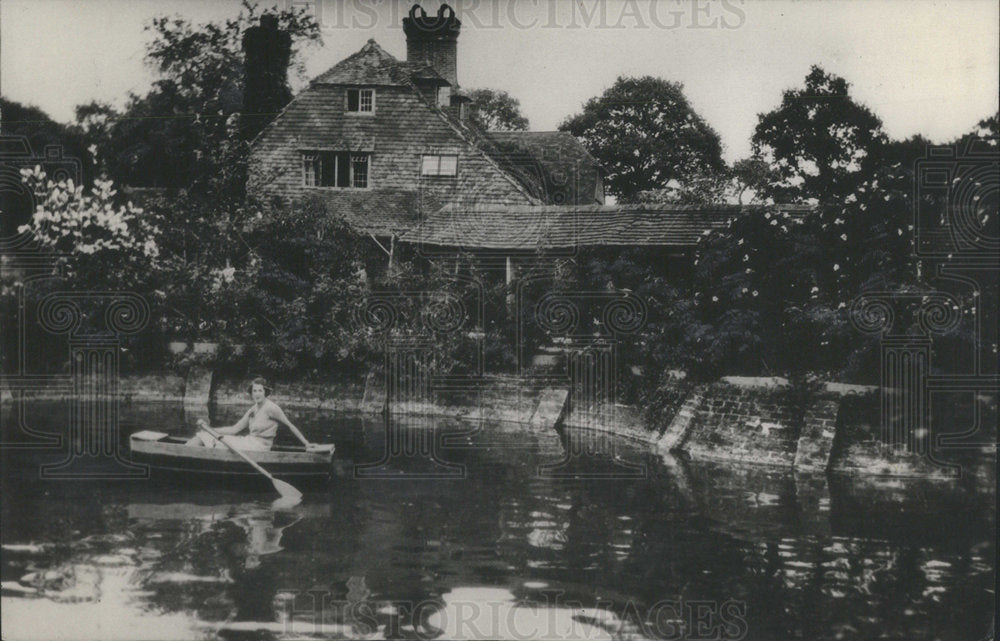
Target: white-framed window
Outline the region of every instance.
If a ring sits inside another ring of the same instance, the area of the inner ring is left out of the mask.
[[[457,168],[458,156],[454,154],[446,155],[422,155],[421,175],[426,176],[457,176]]]
[[[370,154],[351,154],[351,186],[357,188],[368,188],[368,183]]]
[[[346,111],[350,113],[370,114],[374,114],[375,104],[375,93],[374,89],[348,89],[346,95]]]
[[[308,186],[321,186],[321,181],[322,163],[320,154],[315,152],[302,152],[303,181],[303,185]]]
[[[370,173],[371,153],[325,151],[301,151],[303,185],[309,187],[368,188],[370,183]]]

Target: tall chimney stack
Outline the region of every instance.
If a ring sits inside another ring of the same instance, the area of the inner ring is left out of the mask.
[[[245,60],[244,92],[242,122],[244,137],[252,139],[288,104],[292,96],[287,79],[287,74],[291,53],[291,36],[285,31],[279,29],[277,17],[272,14],[262,14],[258,26],[247,29],[243,36],[242,43]]]
[[[430,65],[451,84],[453,90],[458,87],[457,72],[457,41],[462,23],[456,18],[454,10],[447,4],[441,5],[436,16],[430,18],[419,4],[415,4],[410,8],[409,17],[403,19],[403,27],[407,40],[407,61],[411,63],[425,63]]]

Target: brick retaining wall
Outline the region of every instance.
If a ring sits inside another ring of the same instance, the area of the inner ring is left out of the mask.
[[[474,387],[436,390],[427,403],[391,403],[388,409],[397,415],[436,416],[530,424],[539,429],[596,430],[655,445],[661,452],[677,452],[692,459],[773,466],[809,473],[835,472],[870,475],[954,478],[956,470],[934,464],[914,454],[888,452],[881,442],[880,391],[876,388],[828,383],[801,394],[782,378],[727,377],[711,384],[696,385],[677,377],[668,378],[658,391],[657,404],[642,411],[638,407],[621,405],[592,408],[591,412],[568,411],[568,391],[550,383],[530,385],[514,377],[497,376],[479,380]],[[186,411],[204,411],[210,398],[219,404],[247,405],[246,381],[218,380],[209,372],[203,371],[181,376],[168,374],[121,377],[119,388],[123,401],[183,401]],[[364,386],[301,381],[278,384],[273,397],[288,408],[343,412],[378,413],[386,407],[384,390],[371,378]],[[970,458],[967,464],[977,480],[995,478],[995,448],[989,452]],[[995,417],[997,400],[995,395],[979,399],[981,417]],[[25,396],[40,400],[65,396],[66,392],[50,394],[40,391]],[[4,389],[5,402],[12,396]]]
[[[795,410],[786,399],[787,384],[769,384],[759,385],[743,382],[736,383],[721,381],[709,385],[703,396],[703,401],[691,420],[682,447],[693,459],[732,461],[791,467],[794,463],[802,420],[795,416]]]

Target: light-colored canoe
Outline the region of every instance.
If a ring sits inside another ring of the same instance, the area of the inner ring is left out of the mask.
[[[212,448],[185,445],[187,438],[171,436],[165,433],[152,431],[141,431],[131,435],[130,444],[133,461],[147,464],[156,469],[184,473],[218,475],[241,477],[257,477],[261,474],[226,447]],[[316,451],[307,451],[301,446],[276,446],[268,451],[244,451],[246,455],[278,478],[321,477],[330,475],[334,444],[322,444],[323,449]]]

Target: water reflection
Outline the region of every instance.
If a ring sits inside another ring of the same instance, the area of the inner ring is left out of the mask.
[[[446,453],[450,461],[466,465],[466,479],[411,482],[341,478],[292,509],[276,509],[269,495],[173,488],[139,483],[41,483],[30,473],[35,460],[3,453],[3,632],[10,638],[212,638],[260,638],[260,630],[277,637],[382,638],[536,638],[550,633],[568,638],[692,638],[709,630],[718,638],[791,639],[980,638],[990,623],[995,555],[993,499],[947,484],[858,480],[680,461],[620,443],[616,454],[646,466],[644,479],[556,478],[536,475],[539,464],[562,461],[565,443],[554,433],[496,424]],[[380,460],[382,425],[318,414],[301,422],[308,432],[337,442],[339,452],[358,462]],[[156,406],[131,409],[136,426],[164,421]]]

